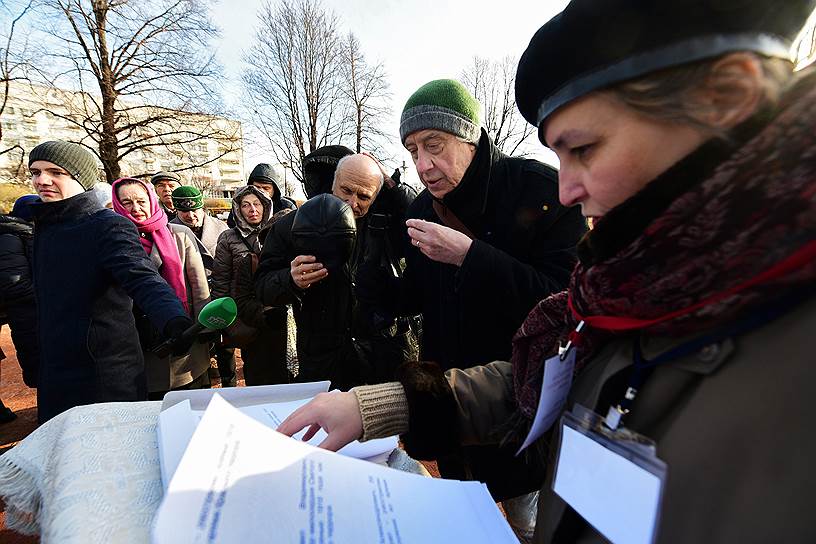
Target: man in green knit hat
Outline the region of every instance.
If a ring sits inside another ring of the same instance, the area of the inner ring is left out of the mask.
[[[229,229],[226,222],[211,216],[204,210],[204,197],[202,191],[195,187],[182,185],[173,190],[171,194],[174,208],[177,214],[176,218],[169,222],[186,226],[193,232],[204,266],[209,285],[214,264],[214,258],[216,246],[221,233]],[[234,349],[221,346],[219,342],[210,350],[217,362],[222,387],[230,387],[236,385]]]
[[[358,290],[383,312],[401,315],[423,314],[422,359],[436,363],[441,369],[464,368],[510,358],[512,337],[535,304],[552,293],[564,290],[575,261],[574,247],[587,229],[579,210],[562,207],[558,200],[557,170],[538,161],[506,156],[495,146],[481,124],[481,105],[460,82],[446,78],[424,84],[408,99],[401,115],[400,138],[411,156],[425,189],[408,209],[407,233],[411,241],[402,278],[358,277]],[[403,438],[410,454],[419,458],[437,458],[443,477],[484,480],[497,501],[538,489],[530,477],[540,471],[527,466],[514,455],[520,444],[503,447],[463,447],[451,441],[456,429],[425,434],[413,432],[415,428],[439,429],[440,422],[449,421],[445,399],[440,395],[437,407],[431,399],[424,422],[421,414],[412,414],[411,432]],[[430,383],[434,380],[414,379],[425,371],[420,366],[403,368],[403,384]],[[357,396],[360,403],[371,402],[371,394]]]

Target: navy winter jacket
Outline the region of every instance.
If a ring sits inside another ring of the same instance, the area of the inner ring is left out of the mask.
[[[147,400],[144,364],[132,310],[133,300],[146,313],[157,330],[164,331],[169,320],[187,316],[178,298],[158,273],[140,244],[138,232],[132,222],[101,206],[93,192],[88,192],[57,202],[32,204],[35,216],[34,256],[33,263],[35,293],[37,298],[41,358],[38,393],[39,420],[43,422],[74,406],[100,402]]]

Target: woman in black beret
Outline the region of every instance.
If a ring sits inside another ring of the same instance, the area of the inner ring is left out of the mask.
[[[809,430],[816,413],[811,393],[816,376],[812,339],[816,326],[816,73],[810,68],[797,72],[788,56],[792,43],[816,5],[813,0],[778,2],[763,0],[575,0],[537,32],[520,62],[516,82],[517,103],[525,118],[538,128],[540,140],[560,157],[560,200],[595,219],[595,228],[579,244],[579,261],[567,290],[539,302],[515,336],[511,361],[442,373],[429,362],[404,370],[401,382],[358,388],[347,394],[324,394],[285,421],[280,430],[288,434],[315,423],[330,431],[324,446],[334,449],[353,439],[400,433],[409,453],[442,451],[452,442],[470,444],[523,439],[537,417],[543,428],[527,452],[546,457],[550,471],[541,485],[536,542],[813,542],[816,535],[811,513],[816,437]]]

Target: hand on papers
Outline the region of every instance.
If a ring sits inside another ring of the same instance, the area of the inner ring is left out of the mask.
[[[310,427],[301,440],[308,441],[321,427],[327,434],[326,439],[318,446],[331,451],[336,451],[344,446],[361,437],[363,429],[359,405],[355,393],[334,391],[326,393],[320,393],[310,402],[297,410],[282,422],[277,431],[288,436],[292,436],[305,428]]]

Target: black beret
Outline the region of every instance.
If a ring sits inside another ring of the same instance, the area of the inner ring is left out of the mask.
[[[524,119],[538,127],[555,110],[573,100],[594,91],[662,69],[738,51],[751,51],[770,57],[790,58],[790,46],[816,5],[816,0],[575,0],[538,30],[520,59],[515,82],[516,101]]]

